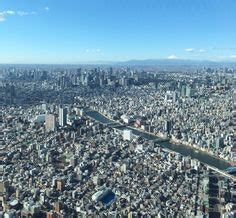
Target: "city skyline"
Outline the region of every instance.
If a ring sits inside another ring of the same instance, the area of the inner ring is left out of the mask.
[[[111,1],[100,0],[95,3],[91,1],[54,1],[34,1],[24,0],[20,1],[12,0],[8,1],[3,0],[0,9],[0,63],[57,64],[72,64],[101,61],[120,61],[152,59],[183,60],[203,60],[236,62],[236,51],[235,40],[236,34],[235,25],[236,16],[234,12],[236,8],[236,2],[232,0],[223,1],[215,0],[191,1],[187,0],[159,1],[151,0],[147,2],[141,1]]]
[[[235,127],[236,31],[236,0],[58,0],[0,0],[0,218],[32,218],[125,217],[196,217],[223,218],[236,217],[236,160]]]
[[[42,66],[26,65],[22,66],[10,65],[0,67],[0,217],[35,217],[43,218],[58,217],[62,218],[93,217],[215,217],[235,217],[236,195],[235,181],[236,169],[236,158],[234,114],[234,90],[236,67],[229,64],[209,66],[197,64],[180,68],[176,65],[169,70],[167,66],[153,66],[149,68],[136,65],[131,67],[117,66],[87,66],[50,65]]]

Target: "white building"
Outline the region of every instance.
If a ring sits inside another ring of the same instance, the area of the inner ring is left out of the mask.
[[[46,131],[55,131],[56,129],[56,120],[55,115],[51,114],[47,114],[46,116],[45,114],[45,125]]]
[[[61,126],[65,126],[67,123],[67,109],[65,108],[59,108],[59,125]]]
[[[126,140],[131,141],[133,138],[132,130],[126,129],[123,131],[123,139]]]

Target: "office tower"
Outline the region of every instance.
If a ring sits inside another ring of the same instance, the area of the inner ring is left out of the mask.
[[[47,71],[43,71],[41,75],[41,80],[46,80],[48,76],[48,72]]]
[[[16,86],[12,85],[10,87],[10,99],[11,105],[14,101],[15,93],[15,87]]]
[[[187,86],[186,89],[186,97],[192,97],[192,91],[191,87]]]
[[[178,100],[178,94],[175,90],[173,93],[173,98],[172,96],[173,103],[177,102]]]
[[[62,89],[66,88],[68,83],[67,80],[66,76],[60,76],[59,78],[58,85],[60,88],[61,89]]]
[[[99,81],[100,87],[103,87],[105,83],[104,79],[102,78],[100,78]]]
[[[113,69],[114,68],[110,67],[109,72],[111,74],[113,74]]]
[[[171,121],[167,120],[166,119],[164,128],[165,132],[170,133],[171,127]]]
[[[56,129],[56,120],[55,115],[51,114],[47,114],[45,117],[45,125],[46,131],[55,131]]]
[[[120,84],[123,86],[128,86],[129,84],[129,79],[125,77],[122,77],[120,80]]]
[[[14,103],[14,99],[16,95],[15,92],[15,87],[16,86],[7,84],[5,88],[5,102],[8,104],[12,104]]]
[[[89,82],[89,78],[87,74],[84,76],[83,84],[84,86],[88,86]]]
[[[185,97],[186,95],[186,87],[187,86],[183,85],[181,87],[181,97]]]
[[[59,125],[61,126],[65,126],[67,123],[67,109],[65,108],[61,108],[60,106],[59,111]]]

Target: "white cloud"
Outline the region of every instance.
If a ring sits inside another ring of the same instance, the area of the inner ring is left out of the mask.
[[[51,9],[48,7],[43,8],[46,10],[44,11],[49,11]]]
[[[6,20],[6,16],[11,15],[15,15],[15,12],[13,11],[7,10],[9,11],[4,11],[0,12],[0,22],[2,22]]]
[[[185,51],[188,52],[194,52],[194,48],[186,48]]]
[[[26,16],[30,14],[29,12],[23,11],[17,11],[17,15],[22,16]]]
[[[204,53],[208,51],[204,49],[199,49],[200,54],[201,53]]]
[[[236,59],[236,53],[235,55],[231,55],[230,58]]]
[[[193,48],[186,48],[185,50],[186,52],[190,52],[203,53],[207,52],[207,50],[203,49],[196,50]]]
[[[100,53],[101,51],[102,50],[98,48],[96,49],[92,48],[94,49],[86,49],[85,52],[87,53],[91,52],[92,53]]]
[[[7,10],[5,11],[0,11],[0,22],[2,22],[6,20],[7,16],[15,16],[15,15],[19,16],[23,16],[34,15],[38,13],[34,11],[27,12],[29,11],[19,11]]]
[[[175,55],[174,54],[170,55],[167,59],[174,60],[174,59],[178,59],[179,58]]]
[[[5,15],[15,15],[15,11],[8,10],[6,11],[1,12]]]

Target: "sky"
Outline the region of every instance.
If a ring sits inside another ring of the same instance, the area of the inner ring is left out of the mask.
[[[236,0],[0,0],[0,63],[46,63],[65,64],[101,61],[123,61],[137,59],[183,59],[225,61],[236,61]]]

